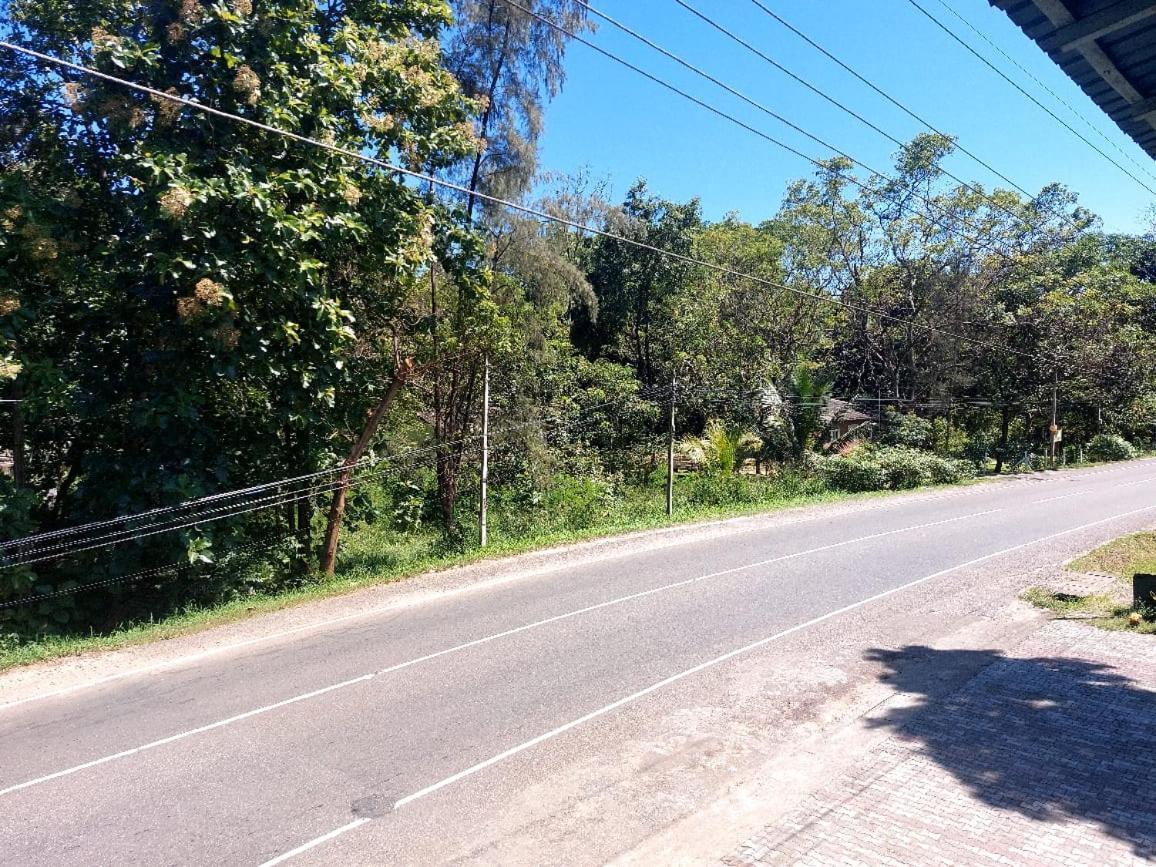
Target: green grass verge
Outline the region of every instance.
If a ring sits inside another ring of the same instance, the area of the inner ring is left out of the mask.
[[[316,600],[348,594],[364,587],[387,584],[422,573],[563,545],[676,525],[772,512],[799,506],[883,496],[891,492],[856,494],[822,492],[741,505],[678,509],[672,519],[659,514],[626,514],[621,518],[578,529],[557,529],[515,537],[496,532],[486,550],[474,547],[464,551],[446,551],[437,532],[401,533],[373,524],[346,535],[342,550],[340,571],[334,579],[269,595],[255,595],[211,607],[192,607],[158,620],[131,624],[105,634],[47,636],[32,642],[6,644],[0,635],[0,671],[39,662],[170,639]]]
[[[1123,630],[1156,635],[1156,605],[1138,607],[1120,602],[1120,597],[1130,598],[1132,577],[1137,573],[1156,573],[1156,532],[1142,532],[1117,538],[1091,551],[1069,564],[1069,569],[1076,572],[1099,573],[1114,576],[1118,582],[1113,593],[1082,596],[1052,592],[1042,587],[1031,587],[1020,598],[1038,607],[1051,611],[1059,618],[1085,620],[1097,627],[1110,630]]]
[[[48,636],[30,642],[7,640],[0,634],[0,671],[53,659],[116,649],[174,638],[317,600],[343,595],[365,587],[386,584],[426,572],[567,544],[676,525],[775,512],[788,508],[834,502],[897,496],[996,481],[999,477],[985,476],[955,485],[932,486],[906,492],[882,491],[850,493],[823,490],[771,496],[757,502],[716,506],[680,506],[672,519],[663,514],[661,489],[642,489],[615,506],[615,513],[587,526],[553,526],[546,520],[545,529],[519,532],[517,528],[503,528],[501,515],[496,513],[490,546],[483,550],[475,547],[462,551],[447,551],[436,532],[400,533],[381,525],[366,526],[344,536],[339,573],[334,579],[280,592],[250,596],[210,607],[191,606],[160,619],[132,623],[106,633]]]

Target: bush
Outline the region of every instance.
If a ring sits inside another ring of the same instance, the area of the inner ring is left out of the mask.
[[[850,456],[839,456],[822,459],[819,467],[823,477],[832,488],[850,492],[909,489],[931,484],[955,483],[975,476],[975,469],[969,461],[944,458],[912,448],[896,446],[859,450]]]
[[[858,456],[835,456],[824,459],[820,465],[822,476],[831,487],[841,491],[858,492],[880,490],[886,488],[886,476],[882,466],[870,457]]]
[[[1114,434],[1099,434],[1091,440],[1086,450],[1087,457],[1095,461],[1112,461],[1129,460],[1135,458],[1137,454],[1136,449],[1126,440],[1122,437]]]
[[[932,422],[912,413],[901,413],[889,409],[886,414],[883,429],[879,440],[884,444],[918,449],[925,448],[930,445],[933,432]]]
[[[968,479],[974,478],[977,474],[975,466],[971,461],[965,460],[944,458],[933,456],[929,466],[932,484],[953,484]]]
[[[878,450],[877,459],[883,470],[886,488],[894,490],[909,489],[931,484],[932,479],[930,460],[933,456],[915,449],[897,446]]]

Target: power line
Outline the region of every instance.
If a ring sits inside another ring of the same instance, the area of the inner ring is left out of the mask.
[[[177,505],[156,508],[128,516],[120,516],[31,535],[16,541],[26,543],[39,542],[54,538],[86,532],[128,521],[158,516],[180,510],[195,508],[243,496],[262,493],[288,485],[356,469],[365,466],[372,466],[382,461],[403,457],[406,453],[379,458],[369,457],[352,464],[343,463],[327,469],[196,498]],[[481,354],[480,350],[463,353],[457,353],[422,364],[415,372],[423,372],[453,361],[459,361]],[[12,543],[0,543],[0,547]]]
[[[950,137],[898,99],[890,94],[803,32],[788,22],[768,7],[760,0],[750,0],[763,12],[878,94],[929,130],[943,137]],[[1010,185],[1030,199],[1035,199],[1034,195],[955,139],[955,145],[959,151],[969,157],[979,165]]]
[[[580,43],[673,93],[824,170],[830,170],[830,165],[805,153],[762,130],[752,126],[739,118],[657,76],[550,19],[511,0],[503,0],[507,5],[535,18],[563,35]],[[864,169],[890,186],[896,182],[888,175],[849,155],[841,149],[685,60],[604,14],[587,5],[588,9],[637,39],[802,135]],[[947,209],[917,192],[912,191],[912,195],[931,208],[947,214]],[[1004,257],[1009,257],[990,243],[979,243],[977,230],[977,247]],[[1039,230],[1029,219],[999,204],[1001,210]],[[868,191],[868,187],[856,178],[834,172],[863,191]],[[929,216],[930,222],[949,233],[953,230],[950,225]],[[960,217],[960,222],[975,231],[975,226],[965,218]],[[901,141],[892,139],[902,146]]]
[[[193,514],[107,532],[102,535],[48,545],[39,545],[47,539],[45,533],[0,543],[0,549],[10,552],[0,568],[29,565],[170,532],[186,529],[255,512],[280,507],[341,489],[355,487],[382,476],[393,468],[425,462],[415,460],[420,454],[443,453],[456,446],[462,454],[466,445],[476,439],[475,434],[456,440],[404,452],[410,459],[402,462],[385,456],[375,463],[389,462],[389,468],[373,473],[360,475],[348,481],[330,480],[320,486],[308,485],[228,506],[205,509]],[[571,428],[591,424],[598,419],[583,422],[576,420],[544,423],[540,420],[516,425],[506,425],[493,432],[498,437],[515,431],[537,426],[549,429]],[[145,516],[154,517],[164,511],[159,509],[137,515],[125,516],[100,523],[104,526],[133,522]],[[597,410],[620,404],[620,400],[610,400],[581,409],[581,415],[588,415]],[[204,500],[168,507],[170,512],[181,511]],[[289,484],[284,480],[263,486],[267,488]],[[308,480],[318,474],[300,477]]]
[[[1079,110],[1056,92],[969,20],[944,0],[937,0],[946,10],[1038,85],[1042,89],[1079,119],[1101,138],[1115,149],[1118,153],[1155,181],[1156,175],[1117,144]]]
[[[533,217],[618,242],[681,262],[706,268],[712,271],[791,293],[796,295],[902,324],[924,332],[938,334],[1021,357],[1034,358],[1032,353],[993,343],[926,324],[913,322],[866,305],[825,294],[806,290],[740,271],[723,265],[673,251],[495,196],[471,190],[461,185],[335,144],[325,142],[239,115],[234,114],[176,95],[1,40],[0,46],[50,64],[66,68],[186,106],[195,110],[226,119],[376,166],[398,174],[467,195],[471,195]]]
[[[794,72],[736,33],[683,0],[674,0],[674,2],[710,26],[804,87],[901,148],[906,148],[906,143],[844,103],[836,99],[817,86]],[[1022,215],[1011,210],[974,184],[966,181],[944,168],[939,168],[941,172],[967,189],[984,198],[987,202],[1015,219],[1031,223]],[[980,163],[1024,195],[1031,201],[1035,200],[1035,196],[990,166],[977,159]],[[926,126],[945,138],[954,139],[924,122]],[[1042,231],[1041,226],[1032,224],[1037,231]],[[961,146],[960,150],[975,158]],[[588,6],[596,14],[602,14]]]
[[[24,552],[29,553],[45,550],[58,550],[68,544],[45,548],[41,543],[62,537],[87,534],[93,531],[121,524],[149,519],[155,523],[134,529],[147,529],[158,524],[164,516],[195,509],[201,510],[193,515],[164,519],[186,521],[193,517],[223,514],[232,509],[309,490],[319,490],[311,485],[288,491],[281,491],[285,487],[348,471],[355,471],[385,463],[397,466],[412,463],[412,458],[421,454],[440,450],[464,441],[469,438],[437,445],[411,448],[395,454],[364,459],[354,464],[341,464],[324,470],[206,496],[165,507],[35,534],[0,543],[0,548],[33,545],[41,546]],[[212,504],[270,491],[278,491],[273,496],[213,509]],[[638,396],[645,400],[666,392],[662,389],[643,389]],[[607,401],[582,409],[583,414],[615,404],[619,401]],[[121,530],[109,532],[108,537],[125,531]]]
[[[916,0],[908,0],[916,9],[984,64],[1078,138],[1127,175],[1151,194],[1156,195],[1156,191],[1092,142],[1000,69],[992,62],[938,19]]]
[[[79,585],[72,587],[0,601],[0,609],[19,607],[51,599],[75,594],[100,587],[143,580],[147,578],[168,573],[179,573],[198,566],[183,560],[163,566],[154,567],[125,575]],[[258,550],[266,550],[299,534],[293,532],[262,539],[233,549],[224,555],[221,560],[205,565],[215,567],[230,561],[238,555]]]

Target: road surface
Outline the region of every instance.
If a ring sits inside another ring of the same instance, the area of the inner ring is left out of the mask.
[[[673,532],[656,544],[619,547],[610,554],[475,587],[149,670],[56,692],[48,687],[0,705],[0,864],[366,863],[519,862],[598,863],[614,857],[699,806],[754,767],[787,719],[804,659],[815,659],[821,682],[823,660],[860,641],[887,640],[886,628],[931,629],[942,610],[978,605],[1012,568],[1074,554],[1109,537],[1156,523],[1156,462],[1139,462],[724,523],[707,533]]]

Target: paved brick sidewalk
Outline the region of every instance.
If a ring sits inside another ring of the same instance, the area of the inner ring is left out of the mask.
[[[911,706],[893,707],[872,723],[895,732],[851,771],[832,782],[723,860],[728,865],[785,864],[827,865],[930,864],[1102,865],[1150,863],[1156,856],[1156,641],[1152,637],[1101,631],[1075,622],[1051,621],[1006,657],[991,651],[943,651],[920,647],[874,653],[892,671],[890,681],[913,700]],[[948,663],[950,654],[991,654],[990,665],[947,700],[929,701],[926,694],[938,662]]]

